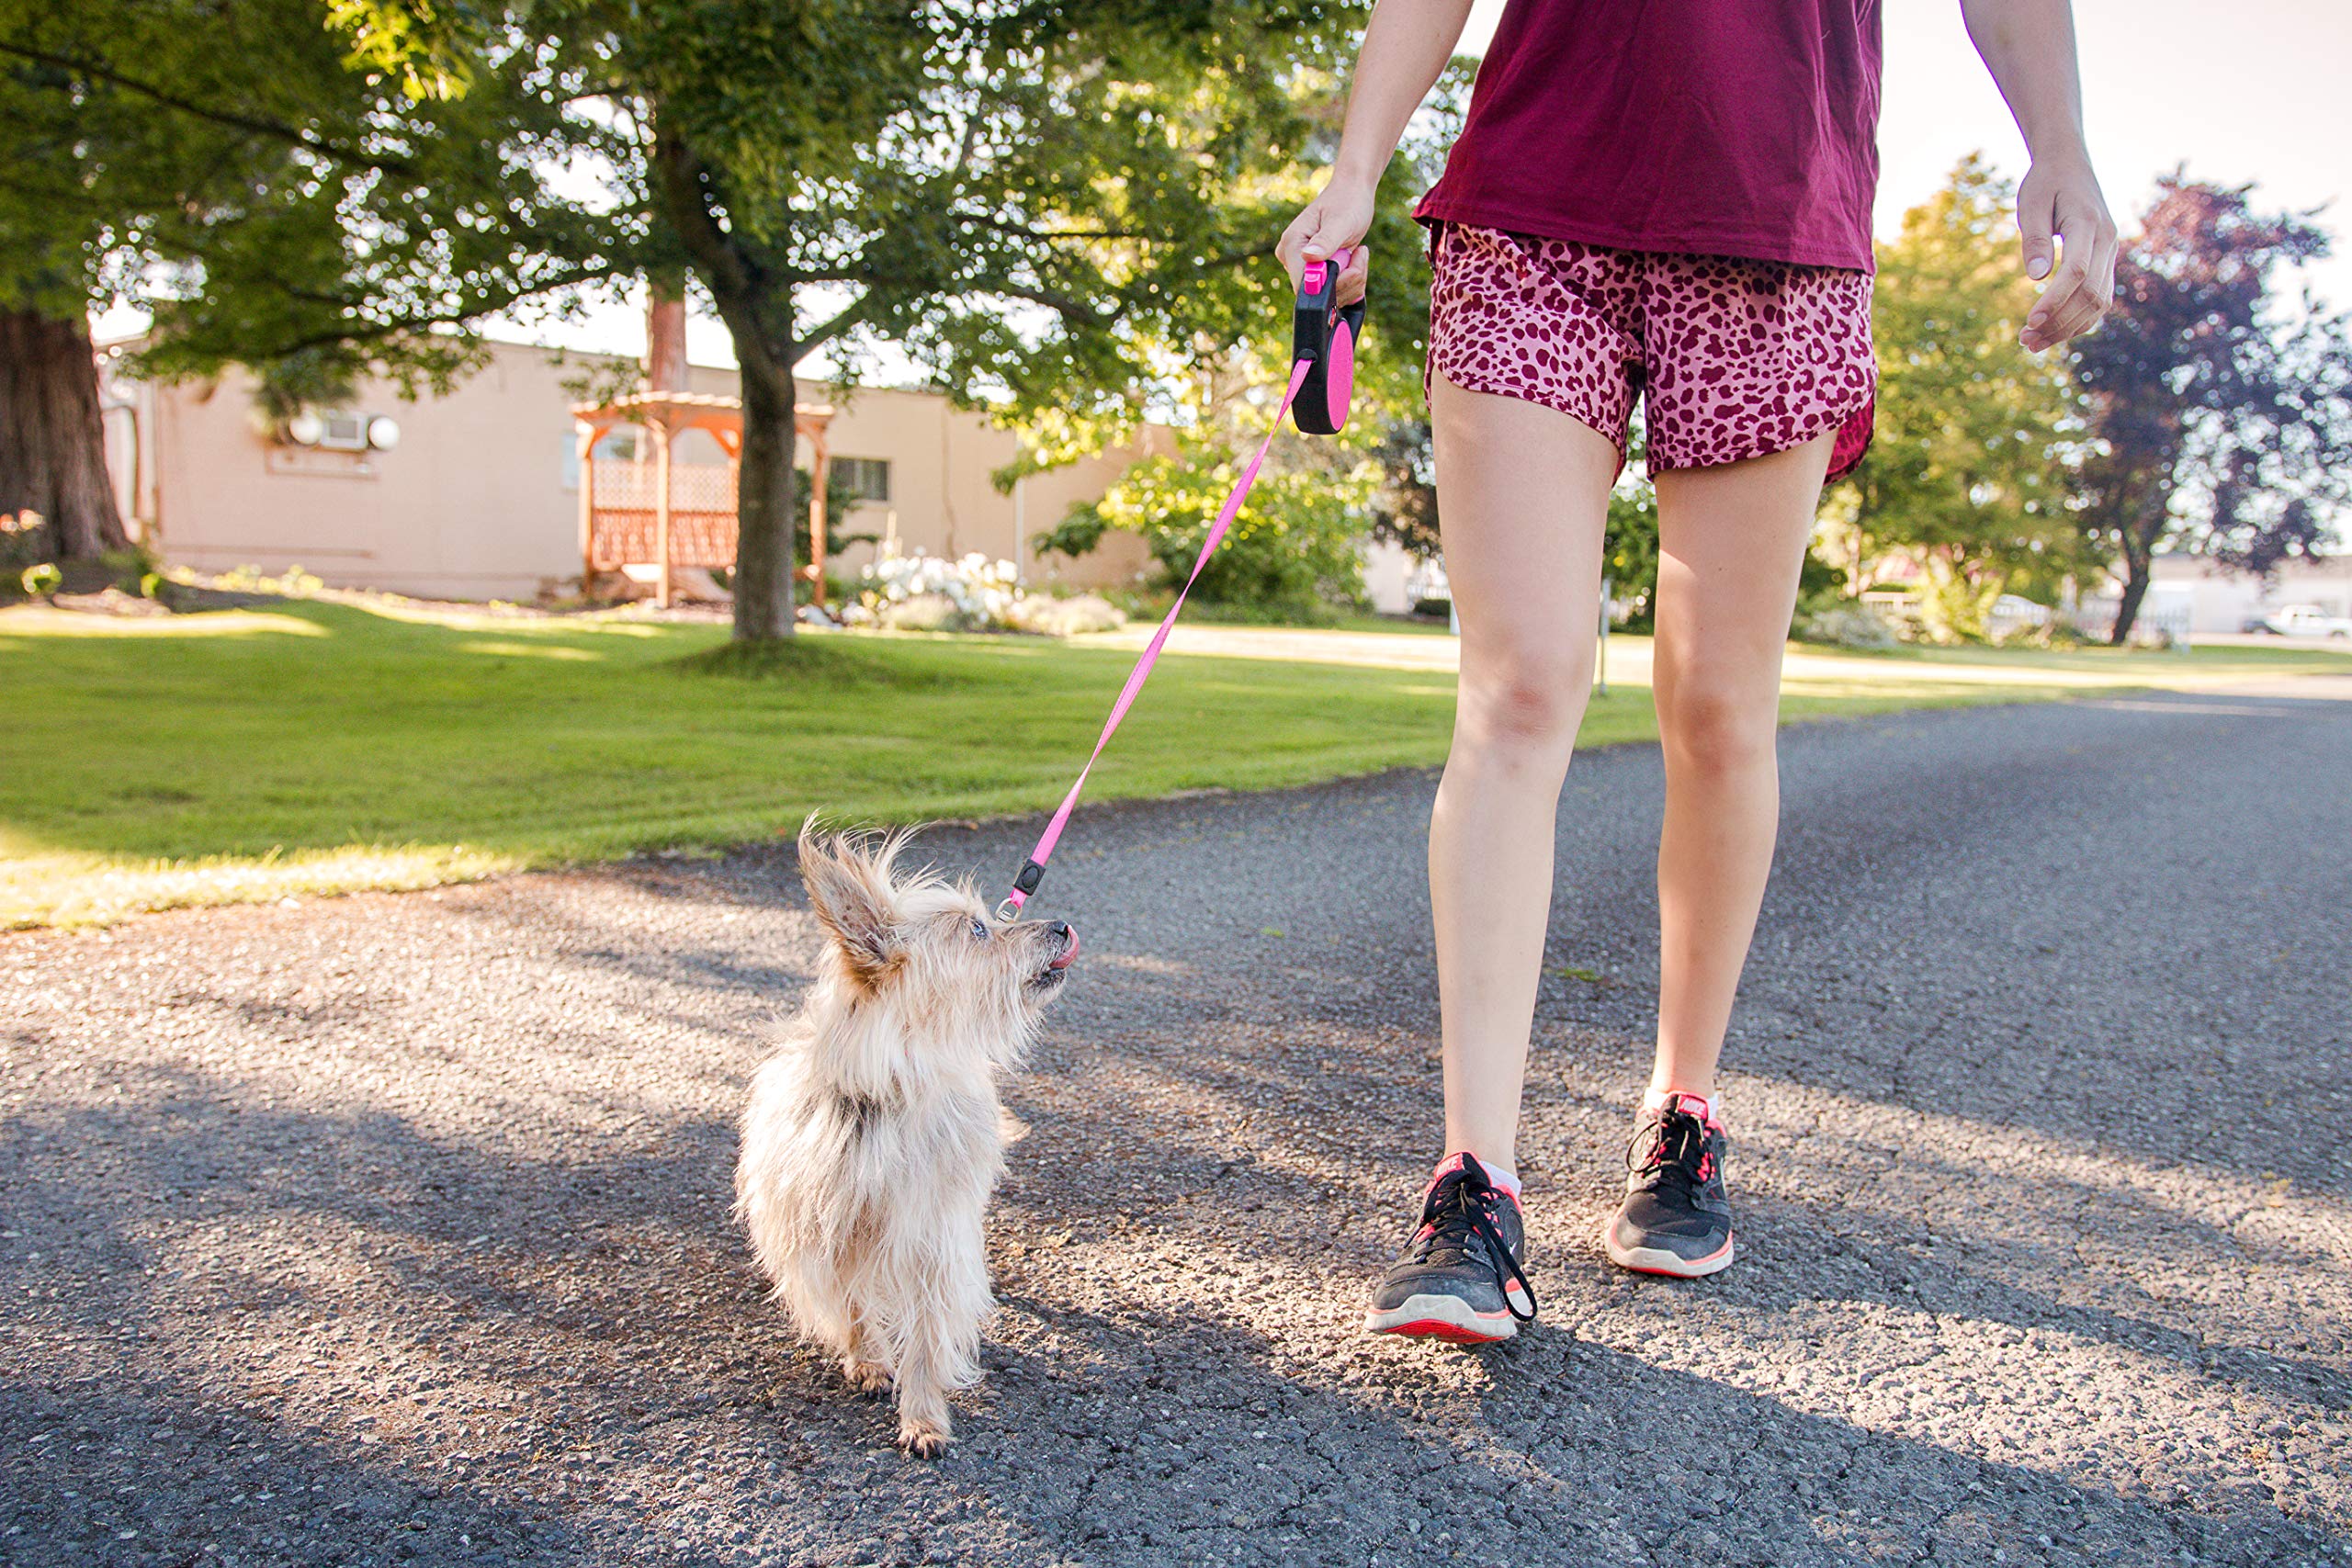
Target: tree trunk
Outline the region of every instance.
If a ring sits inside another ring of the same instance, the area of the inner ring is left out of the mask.
[[[794,522],[795,376],[781,355],[746,354],[738,336],[744,420],[738,478],[738,544],[733,577],[733,638],[739,642],[769,641],[790,636],[795,631],[793,568]],[[755,358],[770,362],[764,370],[753,368]]]
[[[693,261],[729,333],[739,365],[743,434],[738,462],[738,543],[732,580],[734,641],[778,641],[795,631],[793,581],[795,401],[792,293],[790,284],[758,266],[739,236],[717,219],[717,186],[690,146],[657,111],[652,169],[661,207]]]
[[[57,318],[29,310],[0,310],[0,514],[31,511],[46,519],[51,547],[63,559],[89,559],[129,544],[107,466],[94,347],[85,317]]]
[[[2127,570],[2127,578],[2109,639],[2109,647],[2124,647],[2152,581],[2152,546],[2127,536],[2123,550]]]

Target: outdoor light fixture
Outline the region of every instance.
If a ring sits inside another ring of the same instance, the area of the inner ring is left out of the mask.
[[[370,419],[366,427],[367,443],[373,448],[388,451],[397,446],[401,434],[400,424],[390,416],[378,415]]]
[[[313,411],[305,408],[287,421],[286,431],[288,437],[297,444],[307,446],[317,446],[324,435],[326,428],[324,419]]]

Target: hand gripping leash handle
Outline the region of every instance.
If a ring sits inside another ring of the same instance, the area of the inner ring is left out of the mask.
[[[1344,422],[1349,409],[1356,341],[1364,317],[1363,302],[1334,309],[1337,280],[1350,255],[1343,248],[1326,262],[1307,263],[1294,318],[1294,359],[1285,393],[1261,444],[1243,469],[1208,532],[1190,574],[1128,676],[1088,759],[995,912],[999,920],[1012,920],[1041,883],[1047,862],[1081,793],[1091,768],[1138,695],[1175,624],[1190,589],[1227,534],[1262,467],[1285,412],[1290,412],[1301,432],[1333,434]]]
[[[1343,307],[1335,305],[1339,279],[1350,254],[1344,248],[1329,260],[1306,263],[1294,314],[1293,360],[1310,366],[1293,409],[1293,419],[1301,433],[1334,434],[1344,425],[1350,408],[1356,344],[1361,336],[1365,311],[1363,299]]]

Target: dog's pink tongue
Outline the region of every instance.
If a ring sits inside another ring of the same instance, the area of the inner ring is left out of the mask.
[[[1048,967],[1052,969],[1065,969],[1080,953],[1080,937],[1075,926],[1069,929],[1069,942],[1067,947],[1059,955],[1049,961]]]

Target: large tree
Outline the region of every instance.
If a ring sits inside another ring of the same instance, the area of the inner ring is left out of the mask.
[[[568,48],[601,62],[610,96],[638,130],[646,202],[670,230],[733,337],[746,409],[734,626],[743,640],[783,637],[792,626],[790,418],[799,366],[820,348],[856,363],[860,346],[887,340],[929,368],[942,389],[1009,416],[1038,415],[1045,444],[1084,445],[1141,419],[1179,344],[1236,342],[1272,294],[1265,263],[1280,224],[1270,175],[1292,163],[1312,127],[1291,89],[1299,70],[1328,69],[1329,50],[1361,20],[1362,5],[1299,0],[1132,6],[1105,0],[990,1],[912,7],[874,0],[805,0],[786,6],[591,3],[563,7]]]
[[[628,220],[554,193],[547,170],[610,134],[571,109],[577,84],[525,37],[458,44],[447,27],[393,28],[353,0],[78,0],[73,6],[0,0],[0,513],[30,508],[49,520],[52,551],[77,558],[125,542],[104,466],[88,314],[119,301],[152,309],[156,325],[140,363],[158,374],[202,373],[242,361],[290,399],[331,394],[366,368],[444,383],[471,362],[475,340],[451,332],[505,307],[623,273],[633,267]]]
[[[2158,195],[2118,257],[2116,303],[2099,331],[2078,344],[2075,372],[2087,397],[2096,450],[2084,465],[2081,524],[2086,535],[2121,558],[2126,579],[2111,639],[2124,642],[2143,603],[2158,551],[2183,547],[2242,570],[2267,573],[2287,558],[2320,554],[2352,485],[2352,345],[2344,316],[2324,312],[2306,292],[2291,317],[2278,311],[2279,273],[2327,254],[2329,236],[2305,216],[2255,211],[2248,187],[2222,187],[2175,175],[2160,182]]]
[[[1872,450],[1852,479],[1857,568],[1873,554],[1897,548],[1924,562],[1930,619],[1959,636],[1982,632],[1982,606],[2020,574],[2047,587],[2086,564],[2069,513],[2071,458],[2079,431],[2076,400],[2063,362],[2027,352],[2017,335],[2034,298],[2034,287],[2016,263],[2013,186],[1977,154],[1957,164],[1944,188],[1905,214],[1898,237],[1880,246],[1872,317],[1880,384]]]
[[[188,372],[233,359],[282,366],[310,387],[366,367],[446,378],[463,370],[475,345],[466,330],[506,306],[649,270],[689,269],[733,336],[744,401],[735,631],[750,640],[792,629],[793,414],[797,370],[811,353],[897,344],[956,397],[1100,430],[1140,420],[1177,344],[1236,341],[1278,295],[1267,265],[1288,170],[1314,125],[1294,88],[1361,21],[1362,5],[1289,0],[1134,7],[1096,0],[900,6],[877,0],[528,0],[457,8],[421,0],[100,0],[59,11],[0,0],[0,57],[19,66],[0,154],[17,177],[0,210],[0,246],[17,251],[3,288],[43,277],[41,256],[63,255],[41,302],[60,321],[111,298],[137,298],[158,310],[153,368]],[[52,175],[40,154],[70,142],[72,158]]]

